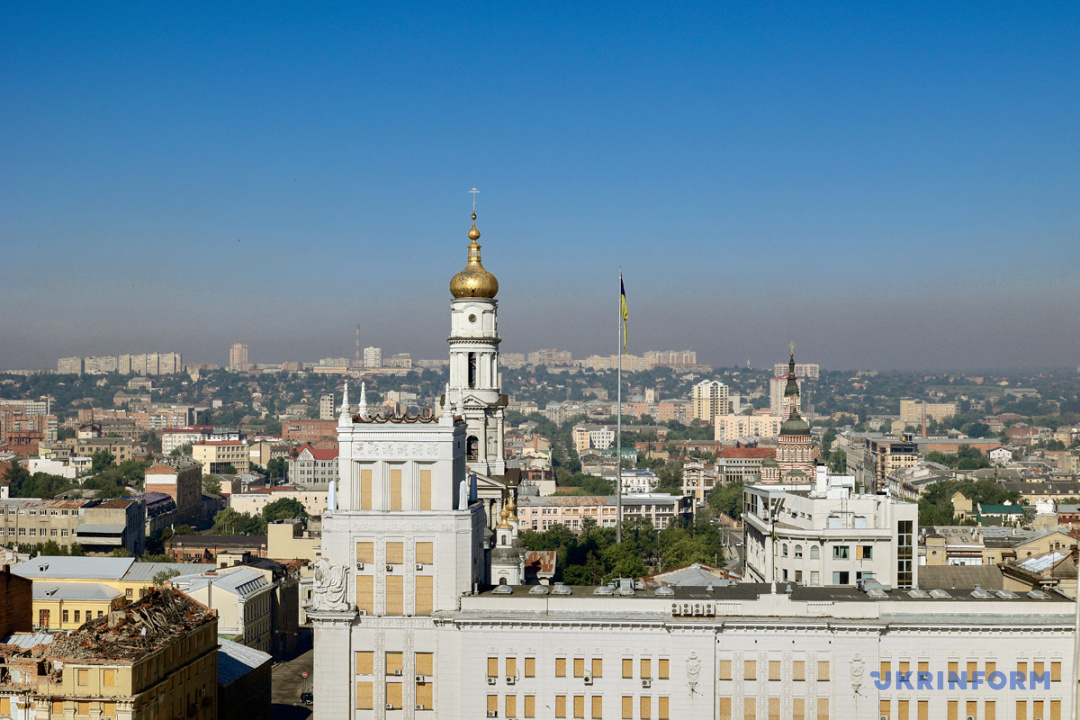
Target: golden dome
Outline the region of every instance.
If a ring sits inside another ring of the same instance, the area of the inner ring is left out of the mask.
[[[468,246],[468,260],[465,269],[455,275],[450,282],[450,291],[455,298],[494,298],[498,291],[499,285],[495,276],[484,268],[481,261],[480,245],[476,242],[481,236],[475,225],[476,217],[475,211],[472,216],[473,224],[468,234],[471,240]]]
[[[496,529],[512,529],[512,527],[509,523],[508,520],[511,514],[509,510],[504,507],[504,508],[499,514],[501,521],[496,527]]]

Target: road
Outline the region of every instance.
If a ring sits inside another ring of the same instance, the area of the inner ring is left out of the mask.
[[[300,700],[301,693],[311,687],[313,660],[313,650],[309,649],[291,660],[274,664],[272,670],[272,711],[274,720],[306,720],[312,717],[311,708],[302,704]],[[307,678],[302,677],[307,672]]]

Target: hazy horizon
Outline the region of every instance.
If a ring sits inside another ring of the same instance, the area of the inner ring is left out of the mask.
[[[356,322],[363,344],[424,358],[446,357],[451,276],[464,266],[473,186],[485,266],[500,278],[500,329],[505,353],[556,347],[580,356],[616,353],[618,268],[623,267],[631,319],[630,352],[690,348],[708,365],[765,367],[785,359],[788,341],[796,341],[798,359],[830,369],[953,369],[1077,367],[1080,335],[1080,98],[1071,79],[1080,63],[1080,5],[1025,9],[1005,3],[963,8],[844,5],[774,9],[751,3],[691,6],[432,4],[419,16],[409,7],[298,6],[271,3],[255,6],[11,6],[0,18],[3,160],[0,166],[0,234],[7,252],[0,270],[0,369],[55,368],[57,357],[177,351],[189,362],[226,363],[231,342],[245,342],[252,363],[354,356]]]

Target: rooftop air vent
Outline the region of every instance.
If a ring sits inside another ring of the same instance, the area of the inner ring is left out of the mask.
[[[1002,589],[994,592],[999,598],[1004,599],[1016,599],[1018,596],[1011,591]]]
[[[497,585],[492,592],[492,594],[501,595],[508,595],[513,593],[512,588],[508,585]]]
[[[929,592],[932,599],[952,599],[951,594],[946,591],[942,589],[934,589]]]
[[[551,595],[561,595],[563,596],[572,594],[572,591],[570,587],[565,585],[562,583],[556,583],[551,590]]]
[[[614,594],[614,590],[611,586],[603,585],[595,588],[593,592],[594,595],[605,596],[610,596]]]
[[[876,600],[881,600],[888,599],[887,593],[879,588],[870,588],[866,593],[869,598]]]
[[[978,599],[991,599],[993,596],[990,591],[977,587],[970,593],[971,597]]]
[[[924,590],[918,588],[914,588],[907,593],[910,598],[917,599],[927,599],[931,596]]]
[[[538,585],[533,587],[529,591],[529,595],[546,595],[550,592],[547,587],[542,585]]]
[[[659,596],[674,596],[675,594],[674,589],[666,585],[662,585],[654,591],[654,595]]]
[[[1050,596],[1042,590],[1032,590],[1027,593],[1028,597],[1035,600],[1049,600]]]

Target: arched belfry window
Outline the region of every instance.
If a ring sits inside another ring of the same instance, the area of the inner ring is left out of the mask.
[[[467,460],[472,461],[478,461],[478,453],[479,443],[476,436],[469,436],[466,442]]]
[[[475,388],[477,381],[477,359],[475,351],[468,354],[468,388]]]

